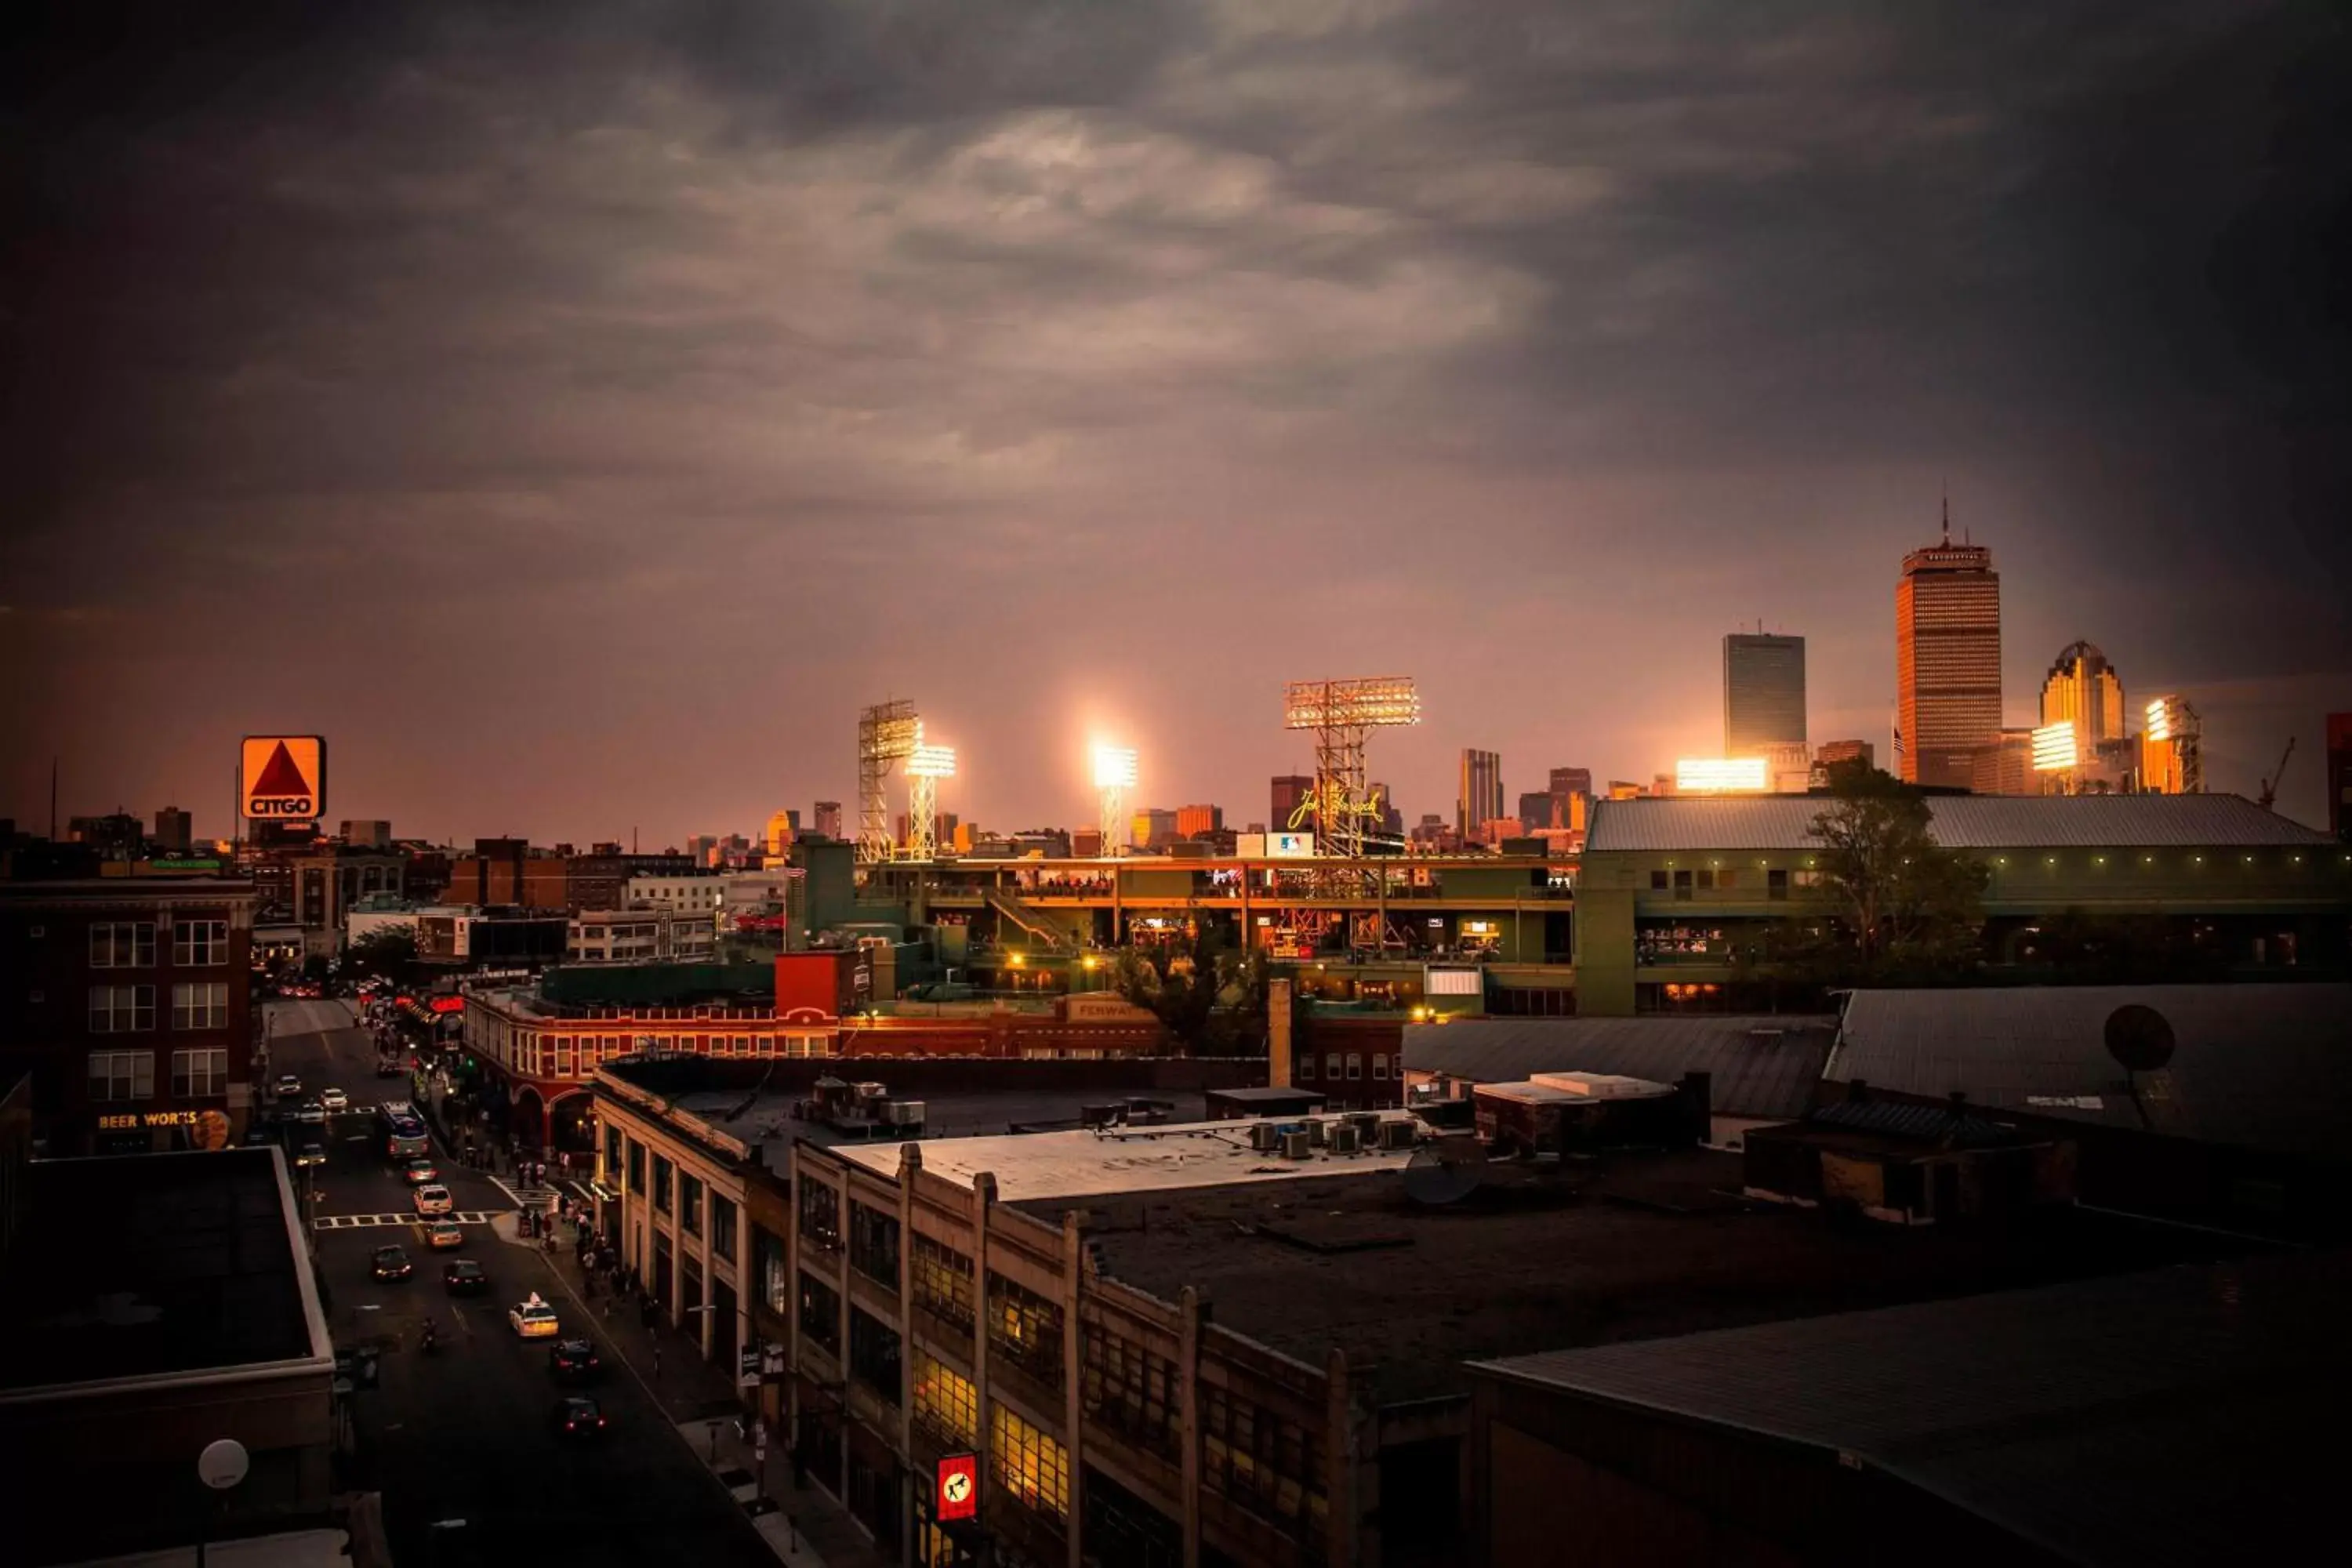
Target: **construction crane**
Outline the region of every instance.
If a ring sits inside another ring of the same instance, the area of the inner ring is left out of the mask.
[[[2277,768],[2271,776],[2262,781],[2257,805],[2266,811],[2273,809],[2277,788],[2296,744],[2295,738],[2291,736],[2286,743]]]

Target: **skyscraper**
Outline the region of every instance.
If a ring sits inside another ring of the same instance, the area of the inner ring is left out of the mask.
[[[1504,789],[1498,752],[1465,748],[1461,754],[1459,792],[1457,799],[1457,831],[1465,843],[1478,837],[1483,824],[1504,816]]]
[[[1989,547],[1949,544],[1948,509],[1940,543],[1906,553],[1897,588],[1897,711],[1895,742],[1899,776],[1906,782],[1967,787],[1973,782],[1976,751],[2001,728],[2000,609],[1999,579]]]
[[[2085,641],[2076,641],[2062,651],[2052,667],[2041,694],[2040,722],[2044,725],[2071,721],[2075,726],[2077,745],[2087,755],[2105,742],[2123,741],[2127,732],[2125,693],[2120,678],[2099,648]]]
[[[838,801],[820,801],[814,802],[814,826],[816,833],[828,839],[838,840],[842,837],[842,805]]]
[[[1804,638],[1798,637],[1739,633],[1724,637],[1724,754],[1727,757],[1755,756],[1776,745],[1805,746],[1807,739]]]
[[[192,815],[175,806],[168,806],[156,811],[153,839],[161,848],[182,853],[187,852],[192,845]]]
[[[1315,781],[1311,775],[1276,775],[1271,781],[1271,810],[1267,824],[1269,830],[1278,832],[1292,830],[1298,805],[1313,794]],[[1300,821],[1295,826],[1301,830],[1313,827],[1312,822]]]
[[[1590,795],[1592,792],[1592,774],[1589,767],[1555,767],[1549,770],[1549,793],[1562,796],[1574,794]]]

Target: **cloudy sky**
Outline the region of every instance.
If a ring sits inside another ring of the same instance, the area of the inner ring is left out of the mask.
[[[1720,636],[1757,622],[1809,637],[1813,738],[1888,736],[1896,563],[1935,535],[1940,495],[2003,572],[2011,721],[2067,641],[2101,643],[2136,695],[2182,689],[2206,710],[2212,784],[2251,793],[2290,733],[2302,738],[2284,804],[2319,816],[2319,715],[2352,705],[2352,36],[2341,6],[2247,4],[1751,5],[1728,0],[1465,5],[1432,0],[576,0],[561,6],[78,4],[0,67],[0,814],[43,823],[54,755],[67,813],[180,803],[224,832],[239,733],[327,732],[334,816],[390,816],[402,833],[675,839],[852,793],[856,710],[903,695],[964,758],[942,805],[999,828],[1087,819],[1085,746],[1098,733],[1141,748],[1144,799],[1265,816],[1266,777],[1309,757],[1279,726],[1286,678],[1415,675],[1428,720],[1374,750],[1406,813],[1452,812],[1458,749],[1499,748],[1513,792],[1559,763],[1633,779],[1720,745]]]

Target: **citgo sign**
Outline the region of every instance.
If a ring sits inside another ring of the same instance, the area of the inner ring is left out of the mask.
[[[325,747],[322,736],[246,736],[242,742],[239,780],[240,810],[247,820],[303,821],[320,818],[325,808]]]

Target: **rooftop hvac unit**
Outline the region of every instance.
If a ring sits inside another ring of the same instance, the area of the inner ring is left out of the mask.
[[[1284,1158],[1302,1161],[1310,1158],[1312,1146],[1309,1133],[1305,1131],[1294,1130],[1284,1133],[1282,1137],[1281,1152]]]
[[[1417,1131],[1415,1123],[1407,1118],[1382,1121],[1379,1127],[1378,1142],[1380,1149],[1391,1151],[1411,1149],[1416,1142]]]
[[[1270,1152],[1280,1147],[1281,1131],[1277,1124],[1271,1121],[1260,1121],[1253,1123],[1250,1130],[1251,1147],[1256,1152]]]
[[[894,1125],[920,1125],[926,1121],[926,1103],[921,1100],[900,1100],[887,1102],[883,1106],[880,1120]]]
[[[1354,1130],[1361,1142],[1368,1144],[1376,1140],[1381,1119],[1378,1112],[1370,1111],[1349,1112],[1344,1119]]]
[[[1322,1118],[1309,1118],[1305,1124],[1307,1136],[1311,1147],[1323,1147],[1328,1140],[1328,1122]]]
[[[1353,1155],[1359,1152],[1360,1138],[1358,1128],[1351,1124],[1334,1125],[1329,1133],[1329,1148],[1335,1155]]]
[[[878,1082],[862,1082],[855,1085],[855,1092],[857,1098],[865,1100],[880,1100],[887,1098],[886,1086]]]

